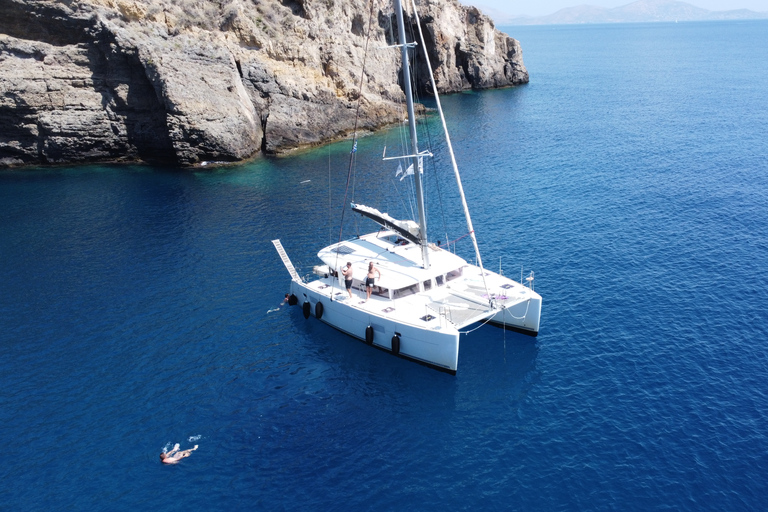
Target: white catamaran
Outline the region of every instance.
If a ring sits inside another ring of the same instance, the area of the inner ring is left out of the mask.
[[[461,330],[473,324],[486,321],[535,336],[539,332],[542,298],[534,291],[532,271],[523,284],[483,268],[482,262],[428,58],[425,57],[463,207],[468,229],[476,254],[476,265],[430,242],[427,235],[421,171],[413,172],[419,223],[409,220],[398,220],[373,208],[361,205],[352,205],[353,210],[373,220],[382,226],[381,230],[325,247],[317,255],[324,264],[315,268],[318,279],[307,282],[295,270],[279,240],[272,241],[292,277],[290,304],[302,303],[305,318],[312,315],[335,328],[376,347],[454,374],[457,370]],[[403,76],[412,154],[401,157],[413,160],[413,169],[420,169],[419,160],[430,153],[419,153],[407,48],[414,44],[400,44]],[[370,262],[380,271],[368,301],[346,293],[342,270],[348,262],[352,265],[353,289],[364,290]],[[400,43],[406,41],[401,0],[394,1]]]

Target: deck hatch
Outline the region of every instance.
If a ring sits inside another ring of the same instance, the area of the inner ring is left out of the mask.
[[[355,249],[350,247],[346,245],[342,245],[338,247],[337,247],[335,251],[336,252],[343,255],[352,254],[357,251],[355,251]]]

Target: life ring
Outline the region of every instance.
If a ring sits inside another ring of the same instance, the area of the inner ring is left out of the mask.
[[[288,300],[288,304],[291,306],[293,306],[297,304],[298,302],[298,298],[293,294],[291,294]]]
[[[398,335],[394,335],[391,340],[391,350],[394,355],[399,355],[400,349],[400,338]]]
[[[303,311],[303,316],[307,319],[309,318],[311,311],[311,306],[309,301],[305,301],[307,302],[304,302],[302,307]]]
[[[366,329],[365,334],[365,339],[366,343],[370,345],[373,343],[374,335],[374,331],[373,327],[369,325]]]
[[[318,301],[315,307],[315,315],[318,320],[321,319],[324,311],[324,307],[322,303]]]

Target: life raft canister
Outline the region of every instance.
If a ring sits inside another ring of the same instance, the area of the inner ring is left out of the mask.
[[[311,306],[309,301],[305,301],[307,302],[304,302],[302,307],[303,311],[303,316],[307,319],[309,318],[311,311]]]
[[[400,349],[400,338],[398,335],[394,335],[391,340],[391,350],[394,355],[399,355]]]
[[[373,343],[374,335],[374,331],[373,327],[369,325],[366,329],[365,334],[365,339],[366,343],[370,345]]]

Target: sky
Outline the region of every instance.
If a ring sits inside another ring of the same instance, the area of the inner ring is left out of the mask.
[[[473,5],[489,13],[493,11],[509,15],[518,15],[541,16],[551,14],[563,8],[581,5],[590,5],[609,8],[622,6],[633,2],[635,0],[459,0],[466,5]],[[713,11],[719,11],[741,9],[747,9],[760,12],[768,12],[768,0],[679,0],[695,6]]]

